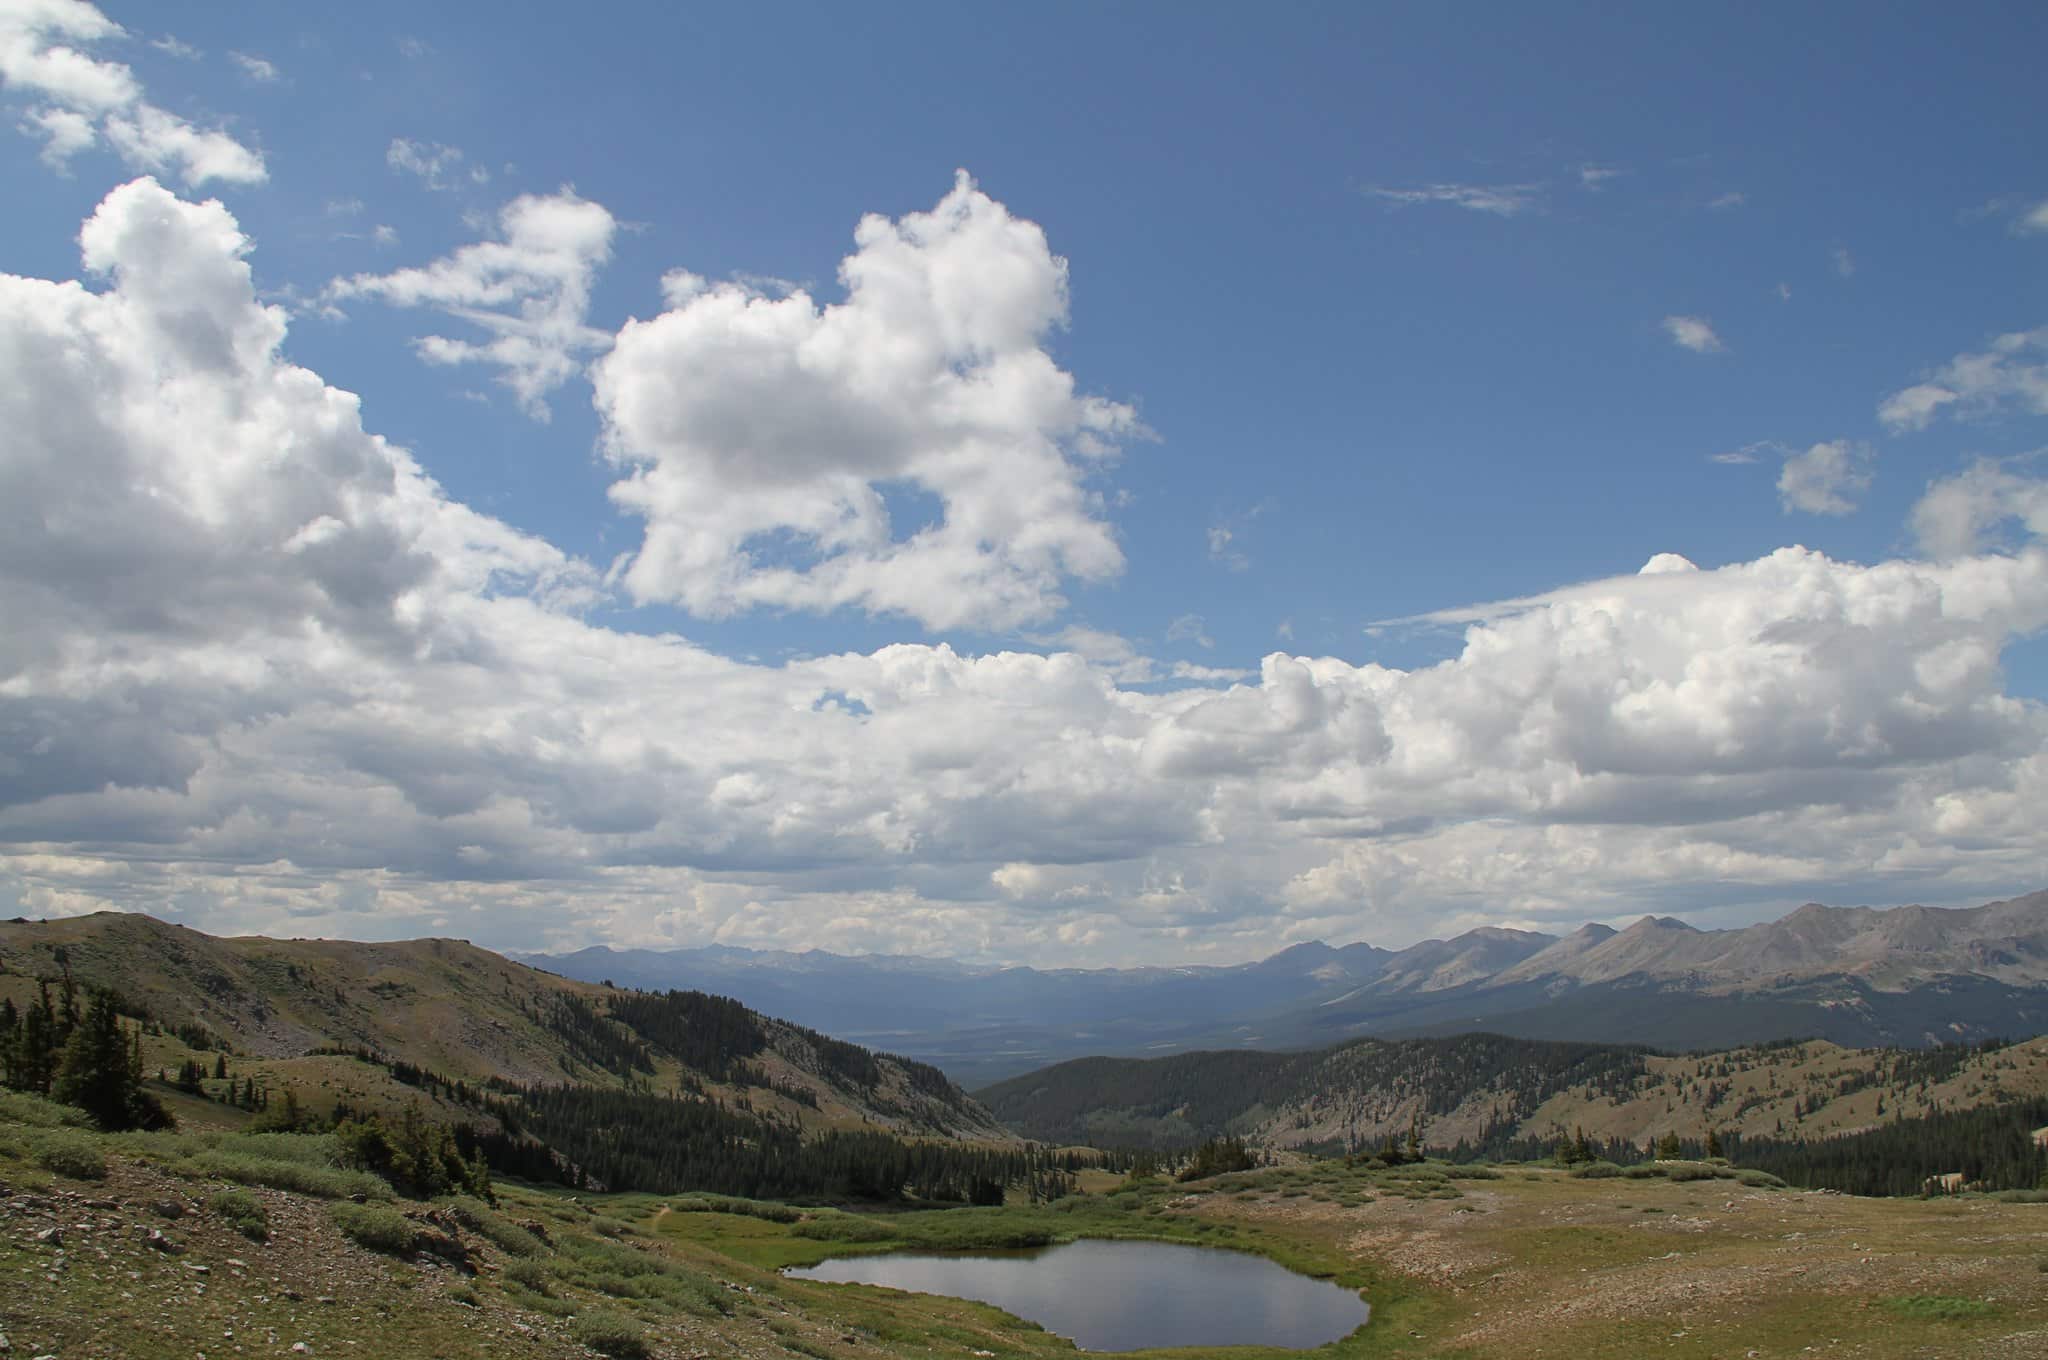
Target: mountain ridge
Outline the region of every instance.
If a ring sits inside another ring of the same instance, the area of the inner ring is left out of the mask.
[[[665,951],[594,948],[565,956],[514,956],[577,977],[710,987],[837,1034],[886,1040],[971,1082],[986,1081],[1083,1054],[1135,1055],[1207,1046],[1310,1047],[1366,1033],[1392,1036],[1497,1027],[1528,1037],[1625,1040],[1646,1021],[1660,1046],[1690,1047],[1814,1035],[1855,1044],[1923,1043],[2004,1034],[2000,1018],[2048,1027],[2048,891],[1967,908],[1803,906],[1775,921],[1721,930],[1700,930],[1672,917],[1647,915],[1620,930],[1593,922],[1566,936],[1489,926],[1395,950],[1307,941],[1251,963],[1170,968],[1044,970],[919,960],[923,986],[911,995],[898,988],[883,1007],[869,999],[900,956],[847,956],[809,950],[799,975],[727,946]],[[1628,1017],[1629,1029],[1601,1028],[1603,1014]],[[1967,1002],[1944,1016],[1943,989]]]
[[[662,1008],[635,1000],[642,995],[546,973],[456,938],[373,942],[214,936],[139,913],[104,912],[43,922],[0,921],[0,994],[21,1007],[62,979],[115,991],[131,1014],[147,1016],[165,1029],[250,1059],[312,1062],[312,1055],[359,1050],[451,1080],[531,1086],[693,1088],[814,1127],[869,1127],[906,1133],[990,1137],[1002,1132],[962,1090],[925,1065],[850,1044],[711,995]],[[745,1041],[730,1054],[718,1047],[731,1032]]]

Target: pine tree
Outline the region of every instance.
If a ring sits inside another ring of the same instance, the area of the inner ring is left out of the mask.
[[[52,1094],[56,1100],[83,1108],[103,1129],[116,1130],[137,1127],[159,1127],[168,1122],[168,1114],[151,1098],[142,1092],[132,1058],[133,1050],[121,1028],[111,993],[97,992],[68,1037],[53,1081]]]

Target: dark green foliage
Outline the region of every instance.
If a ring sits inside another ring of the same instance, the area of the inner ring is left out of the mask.
[[[1257,1162],[1242,1140],[1234,1137],[1213,1139],[1198,1146],[1176,1178],[1185,1183],[1218,1175],[1255,1169]]]
[[[1071,1190],[1074,1162],[1032,1145],[1010,1150],[941,1142],[911,1142],[882,1133],[834,1132],[806,1140],[795,1127],[709,1101],[628,1090],[554,1086],[522,1089],[512,1098],[489,1098],[483,1107],[508,1127],[538,1138],[575,1169],[565,1179],[610,1190],[705,1191],[754,1199],[782,1199],[890,1201],[909,1195],[933,1201],[965,1202],[979,1183],[1022,1186],[1033,1199],[1054,1198]]]
[[[2048,1154],[2034,1144],[2030,1131],[2048,1124],[2048,1098],[1941,1110],[1849,1136],[1804,1142],[1729,1137],[1729,1158],[1741,1165],[1775,1174],[1790,1184],[1806,1188],[1829,1188],[1860,1195],[1901,1196],[1921,1194],[1927,1178],[1953,1172],[1993,1190],[2033,1189],[2048,1172]]]
[[[164,1128],[173,1121],[160,1104],[142,1090],[140,1052],[120,1023],[112,993],[96,992],[85,1013],[71,1024],[52,1082],[51,1093],[56,1100],[84,1109],[102,1129]]]
[[[670,991],[663,993],[627,992],[614,994],[608,1002],[610,1016],[628,1027],[646,1045],[719,1082],[727,1082],[737,1073],[740,1063],[767,1048],[768,1036],[759,1016],[733,999],[691,991]]]
[[[429,1198],[452,1193],[467,1193],[488,1201],[492,1196],[488,1171],[484,1164],[464,1157],[451,1128],[423,1120],[416,1106],[408,1106],[395,1129],[374,1115],[346,1120],[335,1128],[334,1136],[343,1166],[373,1173],[386,1179],[399,1193],[416,1198]]]

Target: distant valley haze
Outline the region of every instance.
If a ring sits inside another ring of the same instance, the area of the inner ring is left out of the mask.
[[[1488,927],[1402,949],[1303,943],[1251,964],[1228,967],[1039,970],[897,956],[846,957],[822,951],[765,952],[716,946],[672,951],[589,949],[561,955],[514,955],[525,962],[581,980],[645,988],[687,987],[730,995],[751,1007],[938,1065],[970,1087],[1088,1053],[1148,1057],[1207,1048],[1310,1048],[1354,1038],[1489,1031],[1520,1037],[1648,1044],[1680,1051],[1812,1036],[1852,1046],[1917,1046],[2032,1035],[2048,1025],[2048,891],[1972,909],[1803,907],[1780,920],[1741,929],[1702,932],[1672,918],[1646,916],[1622,930],[1592,923],[1565,937]]]

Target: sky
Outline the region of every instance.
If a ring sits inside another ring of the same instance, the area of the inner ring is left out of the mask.
[[[0,915],[143,910],[214,933],[463,938],[505,949],[734,944],[1075,966],[1241,962],[1310,939],[1398,946],[1487,924],[1560,932],[1654,912],[1722,928],[1805,903],[1967,905],[2048,886],[2048,156],[2039,5],[1775,7],[1208,5],[303,6],[0,0]]]

